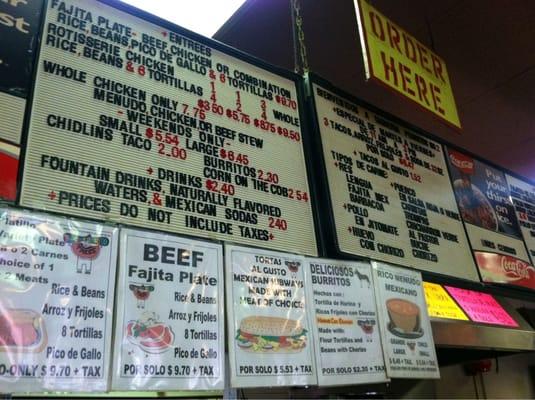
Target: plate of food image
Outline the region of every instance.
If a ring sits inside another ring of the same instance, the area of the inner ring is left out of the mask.
[[[139,320],[132,320],[127,323],[125,331],[125,336],[129,342],[137,346],[146,353],[157,354],[167,351],[173,345],[175,337],[174,333],[169,326],[159,321],[158,317],[154,312],[143,313]]]
[[[34,353],[41,352],[47,344],[47,335],[44,318],[34,310],[26,309],[21,309],[7,308],[5,309],[0,309],[0,352],[15,353]]]
[[[460,179],[458,179],[453,184],[457,197],[460,211],[465,222],[473,224],[492,231],[498,231],[498,220],[492,206],[481,190],[474,185]]]

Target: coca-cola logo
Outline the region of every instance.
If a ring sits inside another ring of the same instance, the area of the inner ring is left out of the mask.
[[[502,269],[506,272],[514,275],[519,278],[529,279],[529,273],[528,269],[529,265],[526,263],[518,259],[505,256],[501,256],[501,265]]]
[[[452,164],[466,173],[472,173],[472,172],[474,168],[474,164],[473,160],[469,157],[459,153],[455,152],[450,152],[449,156]]]

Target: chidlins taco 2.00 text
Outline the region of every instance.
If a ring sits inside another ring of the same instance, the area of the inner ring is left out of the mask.
[[[250,316],[243,319],[237,332],[236,339],[238,346],[246,351],[257,352],[300,352],[306,345],[307,338],[306,331],[302,326],[300,321],[277,317],[254,316]]]

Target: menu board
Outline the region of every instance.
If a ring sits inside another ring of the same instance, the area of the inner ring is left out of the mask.
[[[112,389],[117,390],[149,390],[154,391],[223,389],[224,379],[223,265],[222,245],[190,240],[163,234],[125,229],[121,231],[120,262],[115,333],[115,348]]]
[[[0,139],[19,145],[21,134],[28,91],[32,77],[36,37],[39,30],[39,24],[43,0],[1,0],[0,5]]]
[[[228,346],[232,387],[295,386],[312,385],[317,383],[310,320],[306,307],[305,284],[304,279],[305,257],[257,249],[225,245],[226,264],[226,296],[228,323]]]
[[[529,257],[521,235],[505,174],[501,171],[468,155],[453,149],[447,149],[452,182],[459,207],[476,260],[483,281],[488,282],[504,283],[535,288],[535,279]]]
[[[506,174],[506,179],[509,185],[511,197],[519,224],[521,233],[528,250],[532,265],[534,264],[535,258],[535,186],[510,175]],[[529,281],[529,287],[535,288],[535,272],[534,268],[530,266],[524,272],[523,278]]]
[[[19,146],[27,97],[32,75],[34,58],[33,56],[43,0],[2,0],[0,4],[0,166],[0,200],[15,201],[17,192],[17,182],[20,147]]]
[[[377,262],[372,261],[376,300],[379,318],[379,326],[381,330],[384,355],[388,377],[395,378],[410,378],[414,379],[439,378],[440,376],[431,327],[428,315],[422,284],[421,274],[416,271],[400,268]]]
[[[260,61],[247,62],[236,52],[206,39],[161,20],[154,24],[121,10],[133,10],[117,2],[80,0],[48,1],[32,103],[20,203],[26,206],[179,233],[313,255],[317,253],[310,192],[308,186],[297,94],[297,76],[290,73],[275,74],[260,66]],[[138,10],[135,15],[147,15]]]
[[[445,286],[446,289],[468,315],[472,321],[482,323],[498,325],[510,327],[518,327],[518,324],[496,300],[492,295],[485,293],[464,289],[457,288],[449,286]]]
[[[108,387],[109,366],[111,359],[112,315],[114,292],[117,237],[117,228],[7,209],[0,209],[0,391],[5,393],[47,391],[106,391]]]
[[[336,240],[339,251],[443,274],[474,280],[479,280],[453,194],[441,145],[389,120],[382,115],[360,106],[314,83],[312,87],[323,151],[323,155]]]
[[[469,319],[462,310],[455,302],[442,286],[438,284],[427,282],[423,282],[425,296],[427,305],[428,315],[431,317],[460,320],[468,321]]]
[[[386,376],[372,282],[371,267],[369,263],[348,262],[320,259],[307,259],[305,270],[309,315],[314,316],[313,333],[319,386],[344,385],[383,382],[387,380]]]

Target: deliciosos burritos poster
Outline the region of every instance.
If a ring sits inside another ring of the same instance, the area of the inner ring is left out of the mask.
[[[223,360],[224,355],[222,247],[218,244],[186,239],[175,236],[129,229],[123,229],[121,233],[120,256],[120,269],[118,281],[118,294],[116,303],[117,317],[115,329],[114,363],[112,389],[117,390],[223,390],[224,378]]]
[[[382,338],[384,356],[388,378],[410,378],[414,379],[441,378],[437,360],[433,338],[420,272],[392,266],[388,264],[377,262],[372,262],[376,301]]]
[[[346,385],[383,382],[387,381],[381,343],[370,263],[307,258],[305,273],[309,315],[314,322],[312,323],[318,376],[318,385],[323,386]]]
[[[289,386],[311,385],[316,384],[316,374],[314,362],[312,337],[310,321],[306,311],[304,274],[305,258],[289,254],[235,246],[226,246],[226,296],[228,316],[228,340],[232,387]]]

